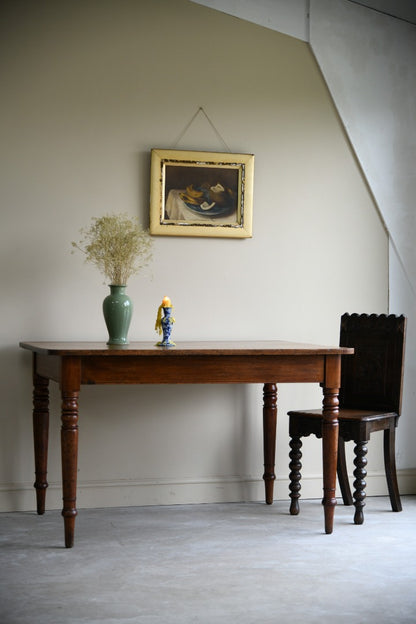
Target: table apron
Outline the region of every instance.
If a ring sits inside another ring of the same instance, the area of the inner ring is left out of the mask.
[[[62,358],[57,355],[52,355],[34,354],[34,371],[39,375],[57,382],[60,382],[61,376],[61,368]]]
[[[276,356],[243,356],[239,355],[185,356],[171,354],[167,356],[140,356],[110,357],[91,356],[81,359],[81,384],[151,384],[224,383],[271,383],[302,382],[323,382],[325,375],[325,356],[282,355]]]

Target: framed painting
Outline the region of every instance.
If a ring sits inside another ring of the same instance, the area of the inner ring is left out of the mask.
[[[254,154],[241,154],[151,149],[150,222],[150,233],[154,235],[248,238],[252,236],[252,215],[253,193]]]

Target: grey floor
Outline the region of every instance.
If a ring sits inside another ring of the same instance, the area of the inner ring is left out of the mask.
[[[339,504],[336,510],[334,534],[323,534],[323,512],[319,500],[303,501],[299,517],[288,516],[288,503],[279,501],[270,506],[260,503],[247,503],[80,510],[77,520],[75,548],[63,548],[63,522],[58,511],[50,511],[40,518],[34,513],[0,513],[1,544],[0,573],[0,624],[161,624],[216,623],[309,624],[332,620],[340,624],[416,623],[416,496],[403,498],[403,513],[392,513],[386,497],[367,498],[365,525],[352,525],[352,509]]]

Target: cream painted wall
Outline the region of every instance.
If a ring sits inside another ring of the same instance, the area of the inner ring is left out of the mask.
[[[251,240],[158,237],[151,271],[131,280],[128,290],[136,305],[130,336],[131,340],[153,340],[156,310],[162,295],[170,294],[176,309],[175,340],[278,338],[337,344],[339,316],[345,311],[382,312],[387,310],[388,240],[314,58],[306,43],[183,0],[86,0],[82,3],[8,3],[0,33],[2,98],[0,276],[1,283],[0,374],[1,383],[0,508],[4,510],[34,508],[31,422],[31,375],[29,354],[17,348],[20,339],[106,340],[100,305],[108,290],[99,274],[70,252],[70,243],[90,218],[112,211],[126,211],[148,224],[149,156],[151,147],[171,147],[198,107],[203,106],[232,151],[255,153],[254,232]],[[85,387],[80,398],[79,507],[253,499],[262,499],[261,387],[255,386],[185,386]],[[280,386],[276,497],[287,498],[287,409],[321,403],[318,386]],[[48,507],[60,507],[59,394],[52,385]],[[179,143],[178,149],[224,149],[210,126],[200,115]],[[305,440],[304,495],[320,497],[320,442]],[[381,491],[382,454],[374,458],[368,493]]]

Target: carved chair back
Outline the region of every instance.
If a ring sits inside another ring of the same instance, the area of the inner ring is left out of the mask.
[[[353,356],[344,356],[342,361],[341,376],[340,404],[341,408],[376,410],[383,412],[394,412],[400,415],[401,403],[406,321],[405,316],[366,314],[346,314],[341,317],[340,338],[340,346],[354,347],[355,351]]]

